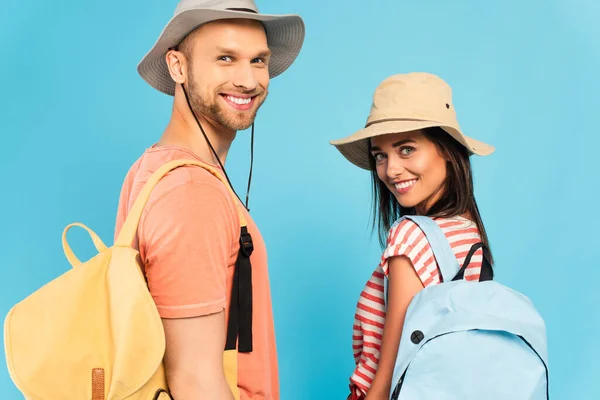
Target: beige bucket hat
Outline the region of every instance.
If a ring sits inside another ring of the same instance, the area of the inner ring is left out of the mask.
[[[384,80],[377,88],[374,94],[371,109],[365,127],[357,132],[345,138],[330,142],[351,162],[361,168],[369,170],[368,140],[373,137],[381,135],[406,132],[431,127],[440,127],[468,149],[470,154],[483,155],[488,155],[495,151],[494,147],[464,135],[459,126],[452,100],[452,91],[449,85],[440,78],[432,74],[420,72],[394,75]]]
[[[296,59],[303,45],[305,34],[305,26],[301,17],[297,15],[274,15],[260,14],[258,9],[253,0],[181,0],[177,5],[174,15],[163,30],[153,47],[144,57],[139,64],[137,70],[141,77],[154,88],[169,95],[174,95],[175,89],[175,83],[170,76],[166,62],[165,55],[169,49],[175,47],[190,33],[201,25],[215,20],[235,18],[251,19],[259,21],[265,26],[268,44],[272,54],[269,66],[270,78],[275,77],[284,72]]]

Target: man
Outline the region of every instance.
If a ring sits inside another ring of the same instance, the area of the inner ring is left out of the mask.
[[[240,248],[240,226],[238,210],[245,216],[254,247],[251,256],[251,341],[240,337],[237,362],[237,388],[241,399],[279,399],[278,368],[268,274],[266,250],[258,229],[244,206],[221,181],[202,168],[186,165],[169,172],[155,187],[146,205],[140,222],[136,241],[148,286],[163,321],[166,339],[165,369],[171,394],[176,400],[194,399],[221,400],[234,398],[223,371],[223,354],[225,347],[233,277]],[[223,166],[237,131],[252,127],[257,112],[267,96],[270,79],[286,70],[297,57],[304,39],[304,24],[299,16],[271,16],[259,14],[253,0],[181,0],[173,17],[150,52],[144,58],[138,68],[140,75],[154,88],[174,97],[172,116],[161,138],[136,161],[125,178],[117,211],[116,236],[143,184],[164,163],[177,159],[195,159],[210,165],[227,177]]]

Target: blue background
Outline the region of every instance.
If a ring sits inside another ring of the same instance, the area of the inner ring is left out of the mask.
[[[600,59],[598,50],[600,3],[590,0],[425,1],[331,1],[263,0],[258,3],[263,12],[302,14],[308,27],[303,51],[291,69],[271,82],[271,94],[257,118],[256,154],[250,207],[268,245],[283,399],[345,399],[352,366],[351,331],[355,304],[362,287],[379,260],[380,249],[369,228],[371,194],[368,174],[348,163],[327,141],[347,135],[364,126],[374,89],[381,80],[395,73],[426,71],[438,74],[452,85],[460,122],[466,133],[495,145],[498,151],[490,158],[474,159],[476,193],[497,260],[498,279],[529,296],[547,321],[551,372],[551,394],[554,399],[600,399],[598,330],[599,272],[596,251],[599,242],[597,126]],[[4,288],[0,293],[0,313],[69,268],[59,243],[63,227],[78,220],[93,228],[107,243],[112,243],[113,224],[121,182],[131,163],[159,137],[169,118],[172,99],[149,88],[136,73],[136,65],[153,43],[173,12],[176,1],[0,1],[0,126],[2,153],[0,249]],[[249,134],[241,131],[228,158],[227,168],[240,195],[244,197],[249,158]],[[0,366],[0,392],[7,400],[20,398],[2,362]],[[83,258],[94,254],[82,230],[69,235],[74,249]]]

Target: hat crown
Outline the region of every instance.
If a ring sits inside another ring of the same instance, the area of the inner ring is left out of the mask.
[[[253,0],[181,0],[178,4],[175,11],[175,15],[187,10],[194,9],[202,9],[225,10],[237,9],[238,10],[251,10],[257,13],[259,12],[258,8]]]
[[[408,74],[397,74],[390,77],[381,82],[374,94],[367,125],[387,120],[400,119],[409,119],[440,122],[445,125],[459,128],[452,100],[452,91],[449,85],[439,77],[428,73],[410,73]]]

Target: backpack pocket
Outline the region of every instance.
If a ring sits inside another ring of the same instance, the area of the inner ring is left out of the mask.
[[[393,393],[392,399],[405,400],[419,399],[456,400],[484,399],[489,400],[503,399],[520,400],[547,400],[547,383],[546,368],[542,360],[523,338],[504,331],[481,330],[472,330],[443,333],[430,339],[422,345],[405,370]]]

